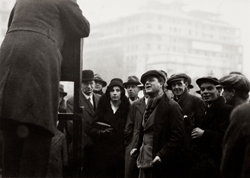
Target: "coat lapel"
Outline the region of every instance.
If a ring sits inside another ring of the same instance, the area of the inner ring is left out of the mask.
[[[141,101],[136,104],[136,108],[140,111],[141,114],[144,114],[145,108],[146,110],[145,98],[144,98],[140,100]]]
[[[85,109],[90,115],[94,115],[94,107],[93,109],[92,105],[89,100],[87,100],[85,96],[81,93],[80,102],[80,107]]]

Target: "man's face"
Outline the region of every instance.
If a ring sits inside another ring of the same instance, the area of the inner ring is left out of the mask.
[[[103,90],[102,89],[103,87],[102,82],[98,81],[95,81],[95,86],[94,90],[97,91]]]
[[[110,91],[110,99],[113,101],[117,101],[121,99],[121,91],[120,87],[116,86],[114,86]]]
[[[160,82],[157,77],[152,76],[148,76],[146,80],[145,87],[146,94],[147,92],[149,95],[152,94],[157,94],[162,90],[163,82]]]
[[[186,82],[185,84],[183,79],[179,79],[181,80],[173,81],[171,84],[171,86],[173,94],[178,96],[184,93],[184,92],[187,88],[187,84]]]
[[[92,93],[95,86],[95,82],[93,81],[82,81],[81,86],[82,91],[87,95],[90,95]]]
[[[129,98],[134,98],[138,96],[139,89],[137,85],[135,84],[130,84],[128,85],[127,86],[127,91]]]
[[[201,84],[200,89],[201,94],[202,98],[205,102],[212,102],[218,98],[219,96],[219,92],[216,88],[214,84],[207,82],[205,82]]]
[[[232,104],[233,103],[234,91],[231,89],[225,87],[224,89],[223,87],[223,91],[222,94],[225,99],[227,104]]]

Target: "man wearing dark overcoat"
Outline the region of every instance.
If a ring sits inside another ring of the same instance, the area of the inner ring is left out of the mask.
[[[179,151],[183,148],[184,142],[184,123],[182,111],[179,105],[174,101],[169,99],[163,91],[163,87],[165,82],[165,78],[161,72],[156,70],[150,70],[143,74],[141,78],[141,81],[145,86],[146,93],[149,95],[149,98],[143,118],[138,147],[139,155],[137,161],[137,165],[139,169],[139,177],[176,177],[179,171],[177,165],[178,159],[178,155]]]
[[[230,120],[230,124],[225,135],[223,142],[223,155],[221,165],[221,173],[223,178],[246,178],[250,177],[250,164],[249,162],[250,152],[250,105],[249,103],[245,104],[240,105],[234,109],[231,115]]]
[[[86,131],[91,124],[93,123],[95,115],[95,112],[101,96],[102,95],[96,94],[93,92],[95,84],[94,79],[94,74],[92,70],[83,70],[82,73],[82,79],[81,88],[80,101],[79,105],[82,109],[82,123],[83,123],[82,127],[83,131],[82,133],[82,137],[83,159],[84,168],[83,172],[84,176],[88,176],[89,166],[89,162],[91,158],[92,148],[93,143],[89,136],[86,133]],[[73,108],[74,98],[72,97],[67,100],[67,112],[69,113],[73,113]],[[73,135],[72,130],[72,123],[68,121],[68,126],[71,134]]]
[[[78,39],[88,36],[90,30],[89,23],[82,14],[82,12],[79,7],[74,1],[68,0],[20,0],[16,2],[10,16],[8,26],[8,30],[0,50],[0,124],[3,131],[4,149],[4,161],[3,159],[4,169],[3,173],[4,177],[12,177],[16,176],[23,177],[45,177],[47,173],[51,139],[56,130],[56,123],[58,111],[58,95],[62,57],[61,52],[65,39],[69,37]]]
[[[185,130],[185,138],[186,146],[188,147],[190,146],[191,138],[191,132],[195,127],[199,127],[205,114],[205,104],[202,99],[197,97],[197,96],[192,95],[188,92],[191,81],[190,77],[187,75],[183,73],[178,73],[180,74],[175,74],[171,75],[167,82],[168,86],[172,91],[174,95],[173,99],[179,104],[183,111],[184,116]]]
[[[202,98],[206,104],[206,114],[200,126],[193,129],[191,136],[193,140],[192,151],[193,155],[192,156],[193,161],[192,169],[190,173],[190,177],[201,177],[203,178],[220,177],[220,165],[222,153],[222,140],[229,123],[229,117],[232,110],[232,106],[226,104],[224,98],[220,94],[219,90],[215,87],[219,84],[218,79],[210,76],[199,78],[196,82],[199,87]]]

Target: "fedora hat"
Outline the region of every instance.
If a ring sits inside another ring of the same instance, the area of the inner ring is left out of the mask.
[[[138,77],[134,76],[129,76],[127,80],[127,82],[123,83],[123,84],[126,89],[129,84],[140,85],[141,83],[139,81]]]
[[[64,91],[64,86],[61,84],[59,84],[59,93],[63,94],[63,98],[64,97],[68,94],[65,92]]]
[[[92,70],[83,70],[82,73],[82,81],[93,81],[94,79],[94,74]]]
[[[104,87],[107,85],[106,81],[103,80],[101,76],[102,75],[96,74],[94,76],[94,80],[95,82],[99,82],[103,84],[101,85]]]

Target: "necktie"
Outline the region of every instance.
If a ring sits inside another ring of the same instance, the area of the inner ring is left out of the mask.
[[[94,106],[90,97],[88,99],[90,103],[92,106],[93,108]]]

